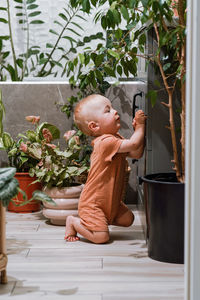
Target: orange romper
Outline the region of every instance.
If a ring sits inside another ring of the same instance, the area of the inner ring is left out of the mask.
[[[92,231],[108,231],[108,225],[115,224],[115,219],[128,211],[128,207],[122,202],[122,198],[124,179],[126,168],[126,153],[117,153],[122,141],[122,137],[119,135],[105,134],[92,140],[93,151],[91,155],[91,162],[90,171],[88,175],[88,178],[80,197],[78,211],[81,222],[86,228]]]

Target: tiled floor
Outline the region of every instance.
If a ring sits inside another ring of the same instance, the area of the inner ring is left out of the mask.
[[[7,238],[8,260],[8,285],[0,285],[0,299],[5,300],[9,299],[18,300],[36,300],[39,298],[50,300],[58,300],[62,299],[77,300],[159,300],[183,300],[184,288],[184,269],[183,265],[170,264],[158,262],[148,258],[146,246],[143,235],[138,212],[135,211],[136,220],[134,225],[128,228],[110,226],[111,241],[108,244],[100,245],[93,244],[83,239],[77,242],[67,244],[64,240],[64,227],[50,225],[40,212],[32,214],[17,214],[7,212]]]

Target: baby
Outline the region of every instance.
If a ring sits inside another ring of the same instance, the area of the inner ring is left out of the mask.
[[[78,233],[93,243],[106,243],[109,239],[109,234],[108,225],[115,225],[128,227],[134,222],[134,215],[122,201],[123,186],[126,169],[126,157],[139,158],[142,156],[144,148],[145,124],[146,117],[141,110],[137,111],[133,122],[134,132],[130,139],[124,139],[118,133],[120,126],[120,117],[107,98],[98,94],[94,94],[87,97],[80,101],[75,109],[74,116],[74,120],[79,129],[87,135],[94,137],[94,140],[92,141],[93,151],[91,155],[91,163],[88,178],[80,197],[78,211],[80,218],[72,216],[68,216],[66,222],[66,227],[65,240],[70,241],[75,241],[79,240]]]

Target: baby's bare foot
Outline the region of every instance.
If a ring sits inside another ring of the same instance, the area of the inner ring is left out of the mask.
[[[72,216],[68,216],[66,222],[66,230],[64,239],[67,241],[72,242],[79,240],[81,239],[77,236],[77,233],[75,229],[74,228],[73,223],[74,217]]]
[[[73,236],[69,235],[67,236],[65,236],[64,239],[69,242],[72,242],[80,240],[81,239],[77,236]]]

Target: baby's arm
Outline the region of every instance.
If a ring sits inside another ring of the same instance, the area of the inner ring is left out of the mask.
[[[143,154],[144,146],[145,126],[145,122],[147,117],[145,116],[143,111],[141,110],[140,110],[136,112],[135,118],[133,121],[133,126],[135,130],[133,134],[130,139],[127,139],[123,140],[118,151],[120,153],[128,153],[128,156],[134,158],[141,158],[142,154]]]

